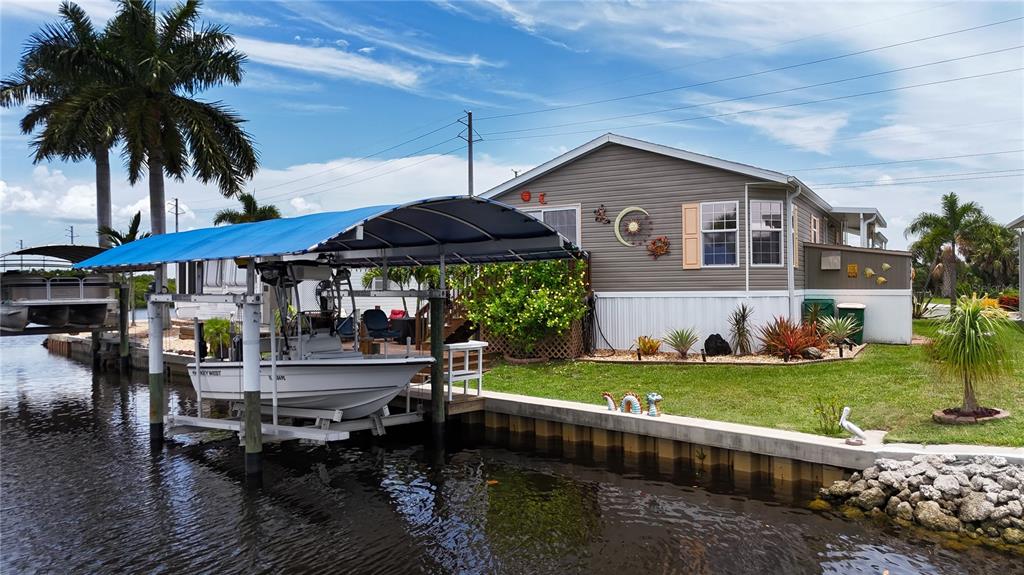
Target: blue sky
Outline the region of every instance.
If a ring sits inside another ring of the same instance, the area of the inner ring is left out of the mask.
[[[890,247],[904,247],[903,228],[919,211],[937,209],[940,194],[951,190],[979,203],[999,221],[1007,222],[1024,211],[1024,48],[1024,7],[1019,3],[755,3],[592,3],[481,1],[465,2],[388,3],[211,1],[204,4],[204,19],[228,25],[249,60],[243,85],[206,92],[200,98],[226,101],[245,117],[260,151],[262,168],[249,187],[288,215],[465,192],[465,163],[456,118],[472,109],[482,138],[476,145],[476,185],[479,192],[608,131],[797,175],[834,205],[877,206],[887,216]],[[23,109],[0,110],[0,249],[62,241],[67,226],[74,225],[80,241],[93,242],[95,214],[93,169],[90,164],[31,164],[28,140],[17,128]],[[55,18],[57,3],[46,0],[5,0],[0,8],[0,73],[15,71],[23,42],[38,26]],[[235,205],[212,188],[189,180],[168,183],[168,199],[178,196],[184,209],[180,228],[207,226],[216,210]],[[115,228],[141,209],[147,217],[146,183],[130,188],[121,169],[114,169]],[[101,24],[114,12],[114,4],[101,0],[79,2]],[[432,131],[429,135],[372,157],[366,156]]]

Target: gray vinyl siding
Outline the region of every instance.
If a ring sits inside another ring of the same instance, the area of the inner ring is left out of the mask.
[[[821,223],[820,226],[824,226],[827,219],[827,214],[804,196],[799,196],[794,201],[794,205],[798,206],[798,234],[801,247],[799,251],[799,264],[798,268],[794,270],[794,277],[795,289],[804,289],[806,282],[806,249],[802,249],[804,245],[810,243],[811,235],[811,219],[812,215],[818,217]]]
[[[591,281],[594,291],[686,291],[743,290],[745,286],[745,263],[747,259],[747,215],[744,203],[744,184],[757,182],[749,176],[611,143],[493,199],[524,209],[539,208],[538,195],[544,192],[547,207],[580,205],[580,245],[591,254]],[[682,269],[682,204],[734,200],[739,206],[738,263],[737,267],[688,270]],[[643,246],[625,247],[616,240],[613,228],[614,220],[621,210],[632,205],[648,210],[652,227],[651,237],[668,236],[671,252],[654,261]],[[785,267],[750,267],[750,290],[783,290],[788,287]],[[765,182],[750,189],[750,199],[785,200],[785,191],[777,184]],[[595,222],[594,212],[603,203],[612,224]],[[800,217],[808,222],[800,225],[801,235],[808,232],[810,208],[802,206]],[[525,204],[519,196],[524,189],[531,192],[531,201]]]

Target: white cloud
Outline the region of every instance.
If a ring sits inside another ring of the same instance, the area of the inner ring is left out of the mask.
[[[202,15],[221,22],[231,25],[245,27],[276,27],[275,23],[267,18],[251,14],[241,12],[223,11],[207,6],[202,9]]]
[[[366,46],[368,47],[363,47],[356,50],[360,53],[364,54],[369,55],[376,51],[376,47],[370,46]]]
[[[267,41],[254,38],[240,36],[235,38],[238,49],[247,54],[252,61],[267,65],[334,77],[361,81],[409,90],[418,86],[420,78],[418,72],[410,67],[381,63],[359,55],[328,47],[314,47]]]
[[[301,18],[330,30],[366,41],[426,61],[440,64],[466,66],[475,68],[484,67],[501,67],[500,63],[490,61],[476,54],[463,55],[449,53],[424,43],[415,37],[421,34],[417,31],[396,32],[356,22],[349,16],[342,16],[331,10],[312,2],[300,2],[283,5]]]
[[[348,110],[347,106],[321,103],[315,103],[291,101],[278,102],[278,107],[300,113],[307,114],[325,114],[341,112]]]
[[[295,197],[288,202],[297,214],[306,214],[320,211],[322,209],[320,204],[308,201],[303,197]]]
[[[291,78],[283,78],[264,69],[249,67],[245,72],[244,80],[241,85],[244,88],[258,90],[262,92],[299,93],[319,92],[323,90],[323,85],[317,82],[301,82]]]
[[[3,7],[4,17],[15,16],[33,20],[57,20],[60,1],[34,0],[3,0]],[[100,24],[115,15],[117,7],[116,3],[105,0],[76,0],[76,4],[83,8],[96,24]]]

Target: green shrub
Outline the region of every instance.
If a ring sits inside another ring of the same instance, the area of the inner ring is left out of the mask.
[[[223,358],[225,349],[230,345],[231,333],[230,335],[231,325],[229,319],[219,318],[213,318],[204,321],[203,326],[203,336],[208,345],[215,345],[218,351],[217,356]]]
[[[814,412],[816,419],[815,426],[815,430],[818,434],[830,436],[836,436],[841,434],[842,429],[839,423],[842,410],[842,405],[836,397],[829,397],[827,398],[817,398],[815,401]]]
[[[818,332],[830,342],[834,344],[838,345],[851,337],[861,331],[862,327],[855,317],[850,315],[834,317],[826,316],[821,318],[818,327]]]
[[[750,321],[754,312],[753,308],[743,303],[738,306],[730,315],[728,319],[730,334],[730,342],[736,355],[748,355],[752,353],[752,332]]]
[[[659,352],[661,344],[661,340],[653,337],[642,335],[638,337],[635,345],[640,355],[645,356],[655,355]]]
[[[530,357],[538,343],[550,336],[560,336],[566,333],[575,321],[580,320],[586,312],[584,274],[585,266],[572,261],[540,261],[531,263],[492,264],[481,267],[479,274],[472,278],[464,294],[465,305],[469,319],[479,325],[486,326],[489,331],[504,338],[513,348],[513,355]]]
[[[693,328],[684,328],[671,331],[667,333],[663,340],[668,345],[678,352],[681,357],[685,358],[691,348],[699,339],[698,333]]]
[[[759,338],[762,342],[764,352],[787,360],[791,358],[800,358],[805,351],[811,348],[827,349],[828,344],[814,326],[793,322],[781,316],[776,318],[771,322],[760,328]]]

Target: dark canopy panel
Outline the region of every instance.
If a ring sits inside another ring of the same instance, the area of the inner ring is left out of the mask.
[[[107,251],[74,266],[102,270],[150,269],[159,264],[217,259],[263,257],[312,253],[329,253],[335,262],[356,267],[380,265],[386,260],[392,266],[436,264],[443,254],[449,263],[474,263],[569,258],[582,254],[577,248],[547,225],[502,203],[481,198],[459,196],[422,200],[402,205],[377,206],[260,222],[202,229],[149,237]]]
[[[26,248],[0,255],[0,257],[34,255],[49,257],[60,259],[75,263],[88,259],[105,251],[105,248],[95,246],[83,245],[46,245]]]

